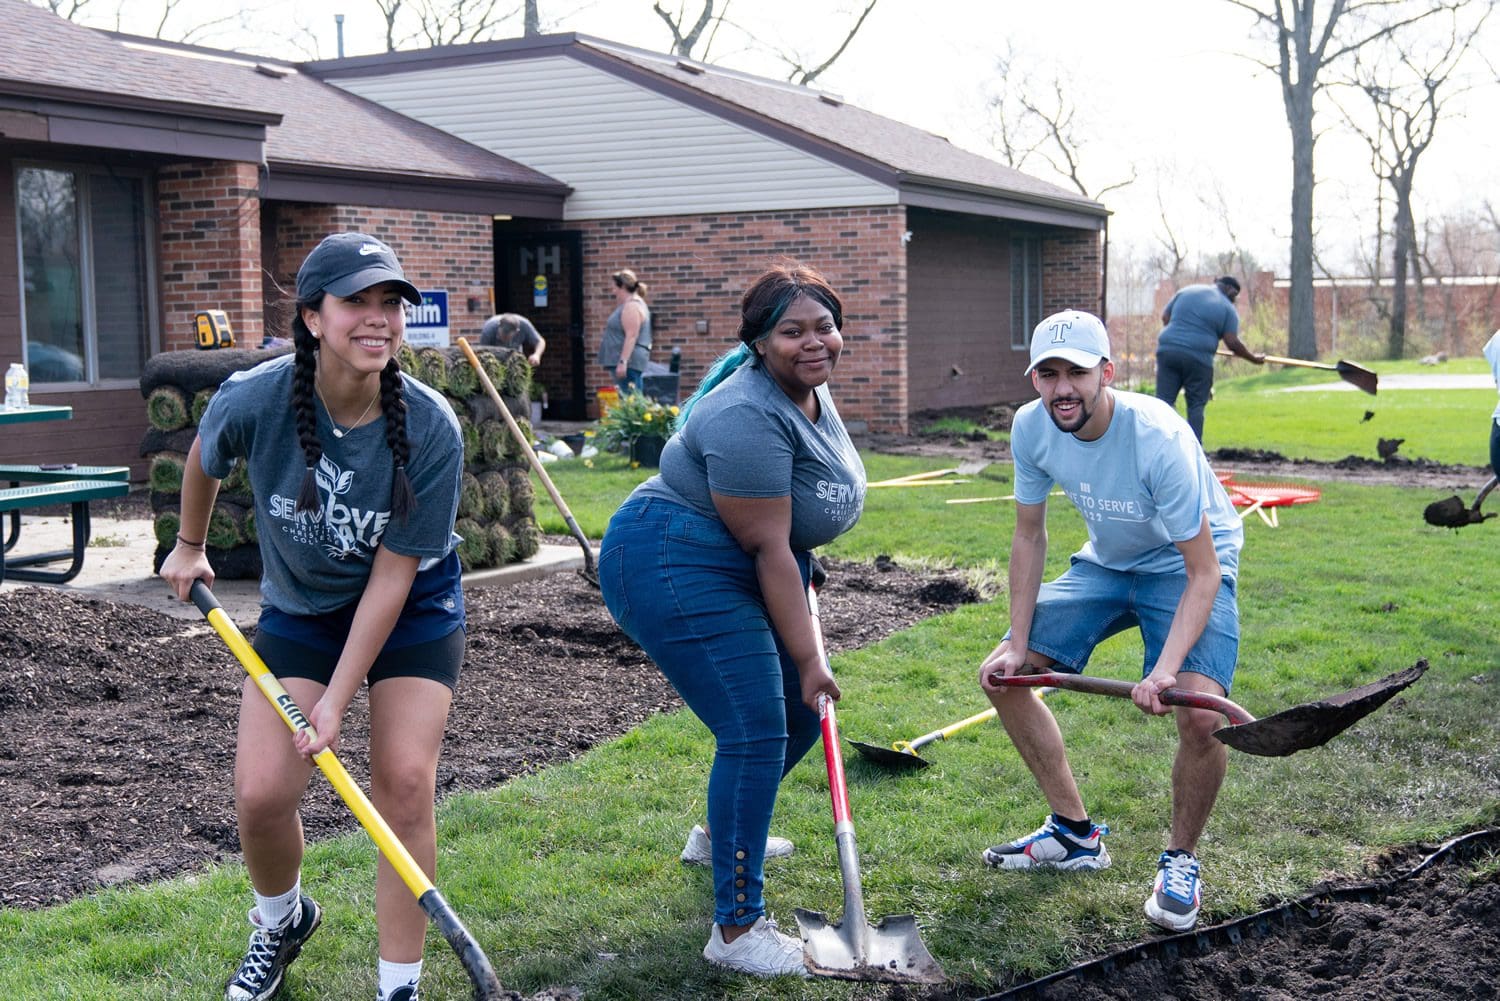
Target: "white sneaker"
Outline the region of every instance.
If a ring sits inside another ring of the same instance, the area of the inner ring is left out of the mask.
[[[701,825],[695,825],[691,831],[680,857],[682,862],[695,865],[712,866],[711,840]],[[794,844],[788,839],[772,836],[767,839],[764,855],[765,859],[790,856],[794,851]]]
[[[704,958],[714,964],[754,976],[773,977],[783,975],[810,976],[803,961],[803,948],[800,940],[779,932],[776,923],[761,916],[750,929],[730,943],[725,943],[718,923],[713,924],[709,942],[703,950]]]

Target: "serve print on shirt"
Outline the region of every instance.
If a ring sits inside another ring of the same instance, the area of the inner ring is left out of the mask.
[[[390,518],[390,509],[375,511],[352,506],[339,498],[350,493],[356,474],[355,470],[343,470],[325,453],[314,472],[322,508],[317,511],[295,512],[296,497],[273,493],[268,502],[271,517],[281,519],[280,530],[298,544],[320,547],[325,555],[333,559],[368,558],[377,546]]]

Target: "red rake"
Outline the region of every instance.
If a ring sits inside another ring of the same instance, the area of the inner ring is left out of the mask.
[[[1232,504],[1244,510],[1238,511],[1242,519],[1254,511],[1270,527],[1279,527],[1276,509],[1280,507],[1316,502],[1321,498],[1321,492],[1318,488],[1286,483],[1243,483],[1233,480],[1230,473],[1230,479],[1222,480],[1228,492]]]

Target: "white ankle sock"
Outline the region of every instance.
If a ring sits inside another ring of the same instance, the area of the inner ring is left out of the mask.
[[[419,981],[422,965],[422,960],[411,963],[394,963],[381,958],[378,963],[379,992],[378,998],[382,1001],[387,998],[396,990],[404,986],[414,985]]]
[[[262,927],[268,930],[277,930],[296,919],[300,895],[300,877],[291,889],[282,894],[270,897],[255,893],[256,908],[260,917]]]

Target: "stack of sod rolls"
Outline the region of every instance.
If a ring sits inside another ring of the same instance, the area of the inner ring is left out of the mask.
[[[540,546],[541,534],[533,513],[533,489],[525,456],[459,348],[403,348],[397,358],[404,371],[446,396],[458,418],[464,445],[464,473],[455,531],[464,539],[457,552],[465,571],[530,559]],[[229,375],[290,351],[285,348],[162,352],[148,360],[140,382],[149,424],[140,451],[150,461],[149,480],[157,546],[152,569],[159,570],[179,533],[182,473],[199,421],[213,393]],[[222,484],[211,516],[206,543],[216,575],[224,579],[257,579],[261,572],[253,500],[244,464],[239,462]],[[476,348],[488,375],[529,440],[532,430],[528,420],[530,367],[522,354],[500,346]]]

